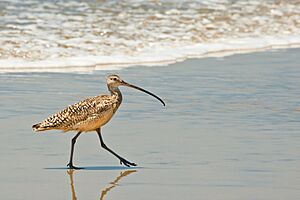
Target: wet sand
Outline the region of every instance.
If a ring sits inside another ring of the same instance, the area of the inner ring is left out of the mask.
[[[300,48],[282,51],[253,53],[220,58],[193,59],[165,67],[135,67],[117,71],[98,71],[88,74],[56,73],[34,73],[0,74],[0,123],[1,127],[0,142],[0,181],[1,199],[126,199],[175,199],[196,199],[233,200],[298,199],[300,194],[300,117],[299,82],[300,73],[299,62]],[[75,133],[64,133],[53,131],[37,134],[32,132],[31,125],[69,105],[90,96],[107,93],[104,76],[111,73],[117,73],[128,82],[148,89],[165,100],[167,107],[163,106],[153,98],[132,89],[122,88],[124,100],[115,117],[102,130],[104,139],[108,146],[129,160],[138,164],[137,168],[128,168],[120,166],[117,159],[101,148],[96,133],[89,133],[81,135],[76,145],[75,154],[75,164],[87,169],[73,172],[65,169],[69,158],[70,142]]]

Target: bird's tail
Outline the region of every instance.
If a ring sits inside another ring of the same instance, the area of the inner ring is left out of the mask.
[[[33,131],[37,132],[42,131],[48,130],[51,128],[48,126],[43,126],[42,123],[39,123],[32,126]]]

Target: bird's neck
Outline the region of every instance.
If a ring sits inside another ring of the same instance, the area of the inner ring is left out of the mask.
[[[118,87],[115,87],[108,85],[108,89],[111,93],[111,95],[116,97],[119,101],[122,101],[122,96],[121,92]]]

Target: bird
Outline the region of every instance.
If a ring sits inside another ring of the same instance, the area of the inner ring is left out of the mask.
[[[64,132],[72,131],[76,131],[78,133],[71,139],[71,146],[70,159],[67,165],[68,169],[82,169],[82,167],[78,167],[74,166],[73,161],[73,156],[75,144],[77,139],[82,133],[87,132],[95,131],[98,135],[100,142],[101,147],[109,152],[119,159],[120,164],[129,167],[138,165],[127,160],[116,153],[107,146],[104,142],[101,132],[101,128],[110,121],[118,109],[122,102],[122,94],[118,86],[124,86],[136,89],[145,93],[152,96],[158,100],[165,106],[165,102],[159,97],[152,93],[142,88],[128,83],[123,80],[119,76],[115,74],[107,75],[106,81],[107,85],[110,95],[100,95],[93,97],[91,97],[67,107],[61,111],[32,126],[33,131],[38,132],[50,130],[61,130]]]

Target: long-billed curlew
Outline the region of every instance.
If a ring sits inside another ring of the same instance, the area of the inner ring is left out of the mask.
[[[128,161],[116,153],[106,146],[103,140],[101,133],[101,127],[105,125],[112,117],[119,107],[122,101],[122,95],[118,87],[121,86],[125,86],[133,88],[139,90],[148,94],[156,98],[165,106],[165,104],[162,99],[152,93],[141,88],[130,84],[125,82],[117,75],[109,75],[107,78],[107,83],[108,89],[111,93],[111,95],[102,95],[86,99],[73,105],[69,106],[63,110],[49,117],[43,121],[39,123],[32,126],[34,131],[42,131],[55,129],[57,130],[61,130],[65,132],[70,131],[77,131],[78,133],[72,138],[71,143],[71,149],[70,160],[67,166],[71,169],[81,169],[74,166],[73,163],[73,158],[74,146],[79,135],[83,132],[96,131],[99,137],[101,146],[115,156],[120,160],[120,164],[123,164],[129,167],[132,166],[136,166],[136,164]]]

